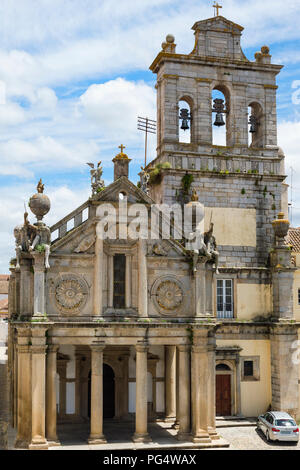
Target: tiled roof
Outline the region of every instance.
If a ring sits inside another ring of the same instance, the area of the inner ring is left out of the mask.
[[[292,252],[299,253],[300,253],[300,228],[290,228],[288,232],[288,234],[285,238],[285,244],[287,245],[291,245],[292,247]]]
[[[0,311],[3,311],[8,310],[8,299],[4,299],[0,300]]]

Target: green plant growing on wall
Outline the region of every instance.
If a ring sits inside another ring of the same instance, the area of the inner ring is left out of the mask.
[[[242,188],[241,193],[243,196],[246,192],[245,188]]]
[[[157,185],[160,184],[161,180],[161,176],[162,170],[171,168],[171,164],[168,162],[163,162],[165,163],[160,163],[155,166],[149,173],[150,178],[149,180],[149,184],[153,185]]]
[[[40,253],[44,252],[45,250],[45,245],[43,244],[39,245],[37,245],[35,249],[37,251]]]

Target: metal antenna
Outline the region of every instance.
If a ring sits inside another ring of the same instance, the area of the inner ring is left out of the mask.
[[[140,117],[138,117],[138,121],[137,126],[138,130],[145,132],[145,164],[144,168],[146,168],[147,164],[147,151],[148,137],[148,133],[155,134],[156,134],[156,121],[152,120],[148,118]]]
[[[290,187],[291,189],[291,197],[290,210],[291,226],[293,226],[293,174],[295,173],[295,169],[294,171],[293,167],[290,167],[291,173],[291,183]]]

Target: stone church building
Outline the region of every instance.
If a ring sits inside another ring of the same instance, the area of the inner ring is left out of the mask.
[[[100,161],[96,169],[91,163],[92,195],[85,203],[50,228],[42,220],[51,207],[40,180],[37,193],[30,199],[29,206],[38,221],[31,224],[26,213],[22,224],[15,229],[17,258],[12,261],[9,292],[10,339],[9,354],[11,411],[13,426],[17,428],[16,447],[45,448],[59,443],[57,423],[90,423],[89,443],[105,443],[105,419],[135,420],[134,442],[151,441],[147,423],[161,419],[178,429],[178,440],[208,443],[218,439],[215,422],[217,416],[257,416],[272,407],[299,416],[299,396],[297,346],[299,324],[294,316],[293,297],[294,266],[290,247],[285,241],[289,226],[287,219],[287,190],[283,151],[277,146],[276,77],[282,66],[272,64],[269,48],[264,45],[251,62],[244,56],[240,42],[243,28],[220,15],[194,24],[195,44],[191,54],[178,54],[173,36],[168,35],[150,68],[157,77],[157,156],[141,173],[141,184],[135,185],[129,179],[130,159],[123,150],[114,158],[114,181],[105,188]],[[171,237],[163,237],[161,227],[171,205],[203,210],[204,218],[195,228],[195,217],[190,221],[202,244],[198,250],[190,248],[186,236],[176,237],[178,220],[170,217]],[[138,238],[126,234],[136,203],[146,208],[146,234]],[[162,205],[156,237],[149,236],[152,217],[151,210],[155,204]],[[225,141],[220,146],[213,135],[223,128]],[[113,228],[100,237],[103,226]],[[128,209],[128,220],[124,219],[123,206]],[[115,230],[110,222],[117,220]]]

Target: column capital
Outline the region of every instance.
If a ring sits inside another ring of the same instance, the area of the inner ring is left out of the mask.
[[[16,347],[18,354],[27,353],[31,352],[30,351],[30,346],[28,345],[22,345],[18,344]]]
[[[178,345],[178,348],[179,352],[190,352],[191,348],[191,345],[186,345],[187,344],[183,345]]]
[[[48,353],[55,353],[55,354],[57,353],[59,349],[59,345],[50,344],[49,346],[48,344]]]
[[[47,349],[47,345],[33,345],[32,344],[31,349],[32,354],[45,354]]]
[[[45,264],[45,255],[46,254],[35,251],[34,250],[31,254],[34,260],[33,266],[34,272],[44,272],[46,271]]]
[[[94,344],[90,345],[90,347],[91,351],[100,353],[103,352],[106,346],[103,342],[102,344]]]
[[[191,348],[192,353],[206,353],[208,352],[208,348],[204,345],[193,345]]]
[[[149,348],[149,347],[148,343],[144,342],[140,342],[135,345],[136,352],[148,352]]]

